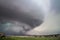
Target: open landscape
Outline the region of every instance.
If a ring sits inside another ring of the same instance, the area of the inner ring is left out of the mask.
[[[60,0],[0,0],[0,40],[60,40]]]
[[[60,34],[48,35],[27,35],[21,36],[9,35],[5,35],[4,33],[0,33],[0,40],[60,40]]]
[[[0,40],[60,40],[60,37],[27,37],[15,36],[8,36],[10,37],[6,37],[0,38]]]

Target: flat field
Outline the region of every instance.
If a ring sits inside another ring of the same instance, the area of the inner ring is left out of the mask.
[[[60,40],[60,37],[8,37],[6,38],[0,38],[0,40]]]

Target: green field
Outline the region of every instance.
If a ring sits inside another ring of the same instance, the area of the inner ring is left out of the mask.
[[[60,40],[60,37],[8,37],[6,38],[0,38],[0,40]]]

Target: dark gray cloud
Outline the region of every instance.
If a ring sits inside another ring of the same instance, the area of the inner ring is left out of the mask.
[[[27,0],[26,1],[23,1],[22,0],[18,3],[17,2],[20,0],[17,0],[16,5],[13,4],[14,3],[16,2],[13,0],[12,1],[7,1],[7,0],[6,1],[3,0],[1,6],[0,6],[0,15],[1,17],[12,18],[12,19],[15,19],[24,22],[32,26],[34,26],[32,25],[33,23],[32,22],[34,22],[36,21],[40,23],[42,22],[42,15],[37,13],[37,14],[35,13],[35,10],[37,12],[37,9],[40,14],[41,12],[39,12],[39,9],[38,9],[35,7],[34,9],[32,5],[30,5],[32,11],[31,12],[29,11],[29,12],[24,12],[25,10],[31,10],[29,8],[26,8],[26,7],[29,7],[29,4],[23,4],[23,3],[26,3],[29,2]],[[25,10],[24,10],[24,5],[27,5],[25,6]],[[12,4],[10,2],[13,2]],[[20,4],[20,2],[23,2]],[[39,17],[41,15],[41,18]],[[12,6],[12,4],[14,5]],[[38,25],[40,25],[37,23]],[[3,2],[5,2],[3,3]],[[34,5],[34,6],[36,6]],[[36,16],[36,15],[38,15]],[[38,20],[38,19],[40,19]],[[20,4],[20,5],[19,4]],[[16,5],[17,5],[17,6]],[[23,5],[23,6],[22,6]],[[41,21],[40,21],[41,20]],[[30,22],[31,22],[31,23]]]
[[[47,8],[49,8],[48,13],[47,13],[47,17],[45,18],[44,23],[41,25],[29,31],[26,34],[28,34],[28,35],[52,35],[52,34],[60,34],[60,0],[49,0],[49,2],[50,4],[49,4],[50,6],[49,7],[47,6]],[[44,3],[46,4],[45,7],[47,4],[45,3],[45,0]],[[43,2],[42,2],[43,3]],[[51,8],[50,7],[51,7]],[[50,10],[51,9],[51,10]]]
[[[14,28],[16,28],[16,27],[12,26],[12,27],[5,26],[5,27],[1,25],[6,25],[6,22],[9,22],[9,21],[16,21],[16,22],[20,22],[19,24],[21,24],[22,25],[21,23],[25,23],[23,25],[26,24],[26,27],[27,25],[30,25],[27,27],[29,31],[31,29],[35,28],[37,26],[40,25],[43,22],[44,17],[41,8],[36,5],[36,4],[30,1],[26,0],[24,2],[23,0],[0,0],[0,31],[2,31],[5,32],[9,34],[10,33],[11,34],[12,33],[13,34],[14,33],[14,30],[12,30],[12,28],[14,29]],[[19,33],[19,34],[23,34],[24,32],[23,32],[25,30],[23,29],[24,27],[17,27],[16,31],[15,31],[17,35]],[[20,29],[22,29],[23,31],[20,32]],[[7,28],[7,30],[6,31],[4,31]],[[9,25],[7,24],[7,25]],[[21,28],[19,29],[19,28]],[[27,29],[25,31],[27,30]],[[15,24],[14,25],[15,25]],[[30,27],[30,28],[29,28]],[[11,32],[11,33],[10,32]]]
[[[0,32],[3,32],[7,34],[8,35],[23,35],[28,31],[32,29],[31,26],[28,25],[24,23],[15,21],[7,21],[5,20],[4,22],[0,23]]]

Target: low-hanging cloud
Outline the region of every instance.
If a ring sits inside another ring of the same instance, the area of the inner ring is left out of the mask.
[[[41,24],[43,22],[44,16],[41,8],[40,8],[40,6],[37,5],[36,3],[30,0],[30,1],[29,0],[25,0],[25,1],[24,0],[0,0],[0,32],[4,32],[8,34],[14,34],[15,32],[16,34],[24,34],[25,32],[30,30]],[[13,24],[14,26],[11,26],[12,25],[12,22],[11,23],[9,21],[16,21],[16,22],[20,22],[18,24],[24,25],[25,24],[26,25],[27,29],[22,29],[26,27],[21,27],[17,25],[17,26],[15,26],[15,23]],[[6,22],[8,22],[7,24]],[[5,21],[5,20],[7,20]],[[10,24],[8,25],[8,24]],[[3,25],[3,26],[2,26]],[[28,25],[29,25],[29,26]],[[28,26],[28,27],[27,26]],[[24,30],[25,30],[25,31]]]
[[[26,34],[31,35],[47,35],[56,34],[60,34],[60,14],[55,15],[52,13],[53,14],[50,13],[47,18],[42,25],[38,26],[35,28],[27,32]]]
[[[3,32],[7,34],[5,35],[15,35],[13,34],[18,35],[24,35],[25,32],[31,29],[32,28],[28,25],[27,24],[15,21],[8,21],[4,20],[6,21],[0,23],[0,32]]]
[[[43,24],[39,26],[38,26],[32,30],[29,31],[25,34],[32,35],[47,35],[56,34],[60,34],[60,0],[50,0],[50,7],[46,17]]]
[[[9,35],[25,35],[25,34],[28,34],[28,35],[49,35],[49,34],[60,34],[60,31],[59,30],[60,30],[60,5],[59,4],[60,4],[60,0],[49,0],[49,3],[48,0],[45,1],[44,0],[38,0],[38,1],[36,0],[35,1],[34,0],[32,1],[32,0],[0,0],[0,32],[3,32]],[[39,1],[41,1],[39,2]],[[40,2],[42,2],[40,3]],[[37,2],[36,1],[37,1]],[[44,21],[44,22],[43,22]]]

